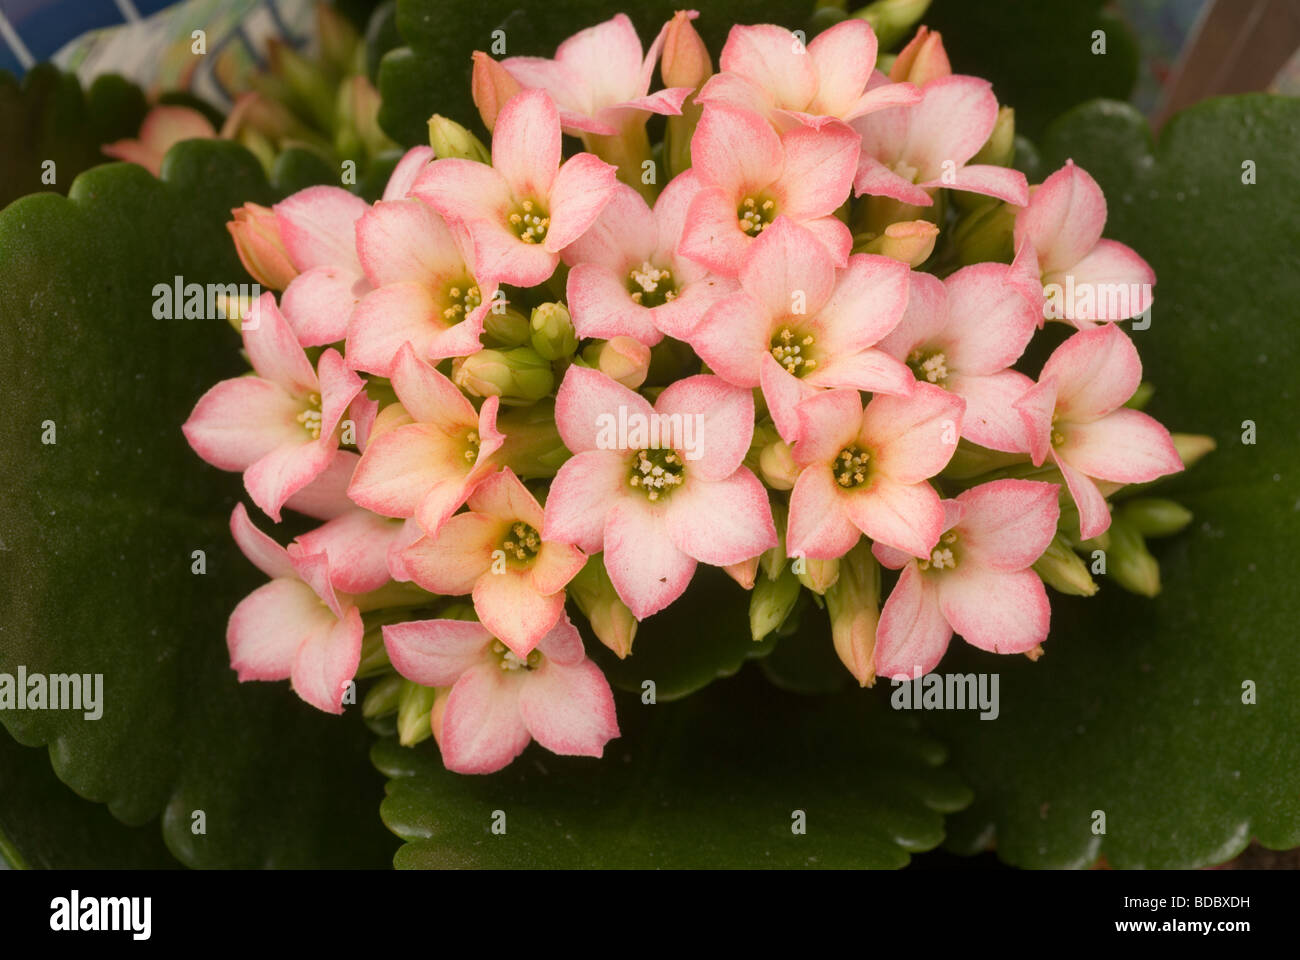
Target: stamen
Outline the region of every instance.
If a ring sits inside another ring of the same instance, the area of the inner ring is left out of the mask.
[[[671,449],[655,448],[638,450],[632,459],[629,474],[629,485],[644,492],[648,500],[654,502],[669,494],[683,483],[685,478],[684,465]]]
[[[749,196],[742,200],[737,210],[738,225],[745,234],[752,237],[758,236],[776,217],[776,205],[772,199]]]
[[[640,305],[654,307],[676,299],[677,291],[670,269],[657,267],[648,261],[643,261],[639,267],[635,267],[629,272],[627,285],[632,301]]]
[[[949,375],[946,355],[940,351],[927,352],[919,349],[908,355],[907,364],[917,378],[933,384],[942,385]]]
[[[815,338],[810,334],[799,335],[788,327],[782,327],[771,339],[770,352],[774,359],[789,373],[799,378],[812,371],[817,365],[817,360],[808,354],[812,352],[806,349],[815,346]]]
[[[308,408],[299,413],[295,418],[298,423],[302,424],[307,433],[314,439],[319,439],[322,427],[321,397],[316,394],[312,394],[307,398],[309,404]]]
[[[853,489],[866,483],[869,475],[868,466],[871,455],[854,444],[841,450],[831,465],[834,478],[837,485],[844,489]]]

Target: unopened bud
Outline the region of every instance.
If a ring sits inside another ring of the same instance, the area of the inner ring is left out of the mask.
[[[840,575],[840,559],[804,559],[795,572],[801,584],[818,595],[824,595],[828,589],[836,583]]]
[[[918,267],[929,258],[934,249],[939,230],[937,225],[925,220],[895,222],[887,226],[883,233],[854,248],[856,252],[878,254],[903,262],[914,268]]]
[[[1123,587],[1131,592],[1148,597],[1155,597],[1160,592],[1160,576],[1158,563],[1148,550],[1140,533],[1121,516],[1112,516],[1112,523],[1109,529],[1110,543],[1107,553],[1108,563],[1107,572]]]
[[[631,652],[638,622],[616,592],[605,568],[602,556],[598,554],[590,557],[582,569],[567,585],[568,595],[587,618],[597,638],[621,659],[627,657]]]
[[[1058,533],[1045,551],[1033,565],[1033,569],[1046,584],[1062,594],[1078,596],[1093,596],[1099,588],[1091,577],[1085,563],[1070,547],[1067,541]]]
[[[398,674],[391,674],[376,682],[368,691],[363,701],[362,708],[363,718],[373,719],[398,711],[401,692],[406,681]]]
[[[572,455],[559,435],[555,420],[554,400],[546,398],[528,407],[516,407],[500,410],[496,423],[505,439],[495,458],[498,463],[509,468],[522,479],[553,478],[561,465]]]
[[[453,364],[453,381],[471,395],[481,397],[498,396],[503,404],[530,404],[550,394],[554,387],[554,375],[550,363],[529,347],[518,347],[502,351],[487,349],[481,350],[467,357],[457,359]]]
[[[690,21],[694,16],[693,11],[678,11],[668,26],[661,62],[661,74],[667,87],[692,87],[696,92],[713,73],[713,65],[707,49]],[[694,92],[683,102],[681,115],[667,117],[663,156],[670,179],[690,168],[692,161],[690,147],[692,137],[702,114],[703,106],[695,102]]]
[[[853,16],[866,20],[872,27],[877,36],[880,50],[890,50],[906,36],[924,15],[930,4],[930,0],[877,0],[853,14]]]
[[[951,75],[951,66],[939,32],[920,26],[912,39],[898,54],[890,68],[889,77],[892,82],[910,82],[919,87],[934,79]]]
[[[1216,443],[1213,438],[1205,435],[1197,435],[1177,433],[1172,433],[1171,438],[1177,452],[1185,467],[1189,468],[1216,448]]]
[[[838,580],[825,592],[825,602],[831,621],[833,644],[841,661],[863,687],[873,686],[875,679],[874,650],[880,611],[881,577],[879,565],[864,538],[842,558]]]
[[[1143,381],[1139,385],[1133,395],[1124,405],[1128,409],[1141,410],[1147,405],[1154,394],[1155,390],[1154,384],[1148,381]]]
[[[585,348],[582,354],[583,360],[589,365],[630,389],[635,390],[645,382],[649,370],[651,350],[635,338],[619,336],[606,341],[596,341]]]
[[[1143,537],[1161,537],[1174,535],[1184,529],[1194,518],[1192,512],[1180,504],[1172,500],[1156,498],[1140,498],[1126,501],[1118,512]]]
[[[530,338],[531,328],[529,318],[513,308],[508,307],[499,313],[494,309],[488,310],[484,319],[484,344],[491,347],[514,347],[527,344]]]
[[[473,52],[472,96],[485,126],[489,132],[493,130],[496,118],[504,104],[523,88],[521,84],[510,75],[500,63],[494,60],[486,52],[477,51]]]
[[[1015,125],[1014,108],[1004,106],[999,109],[995,125],[987,141],[969,162],[973,164],[986,164],[1007,167],[1011,166],[1015,158]]]
[[[745,590],[749,590],[753,588],[758,572],[760,558],[756,556],[740,562],[724,566],[723,570],[739,585]]]
[[[962,216],[958,221],[951,235],[960,261],[963,265],[989,261],[1010,263],[1014,253],[1014,232],[1016,207],[1002,202],[979,205]]]
[[[430,737],[433,733],[431,716],[437,692],[435,688],[422,686],[411,681],[403,679],[401,689],[398,695],[397,716],[397,730],[399,741],[403,746],[413,746]]]
[[[793,610],[799,595],[800,585],[798,577],[788,567],[774,580],[763,577],[757,578],[750,598],[749,615],[752,639],[757,643],[780,627]]]
[[[246,270],[261,286],[281,292],[299,273],[294,267],[281,237],[278,221],[274,211],[269,208],[250,202],[231,211],[233,220],[225,224],[234,241],[237,253]]]
[[[533,348],[540,356],[549,361],[570,358],[577,349],[578,341],[569,311],[563,303],[553,302],[540,305],[532,310],[530,324],[530,340]]]
[[[763,448],[759,454],[758,467],[763,480],[772,490],[788,490],[792,489],[800,471],[794,459],[790,445],[778,439]]]
[[[471,160],[487,164],[491,164],[491,155],[489,149],[470,131],[462,125],[439,114],[434,114],[428,122],[429,143],[439,159],[455,158]]]
[[[778,540],[777,544],[765,551],[760,558],[760,565],[767,579],[775,581],[786,567],[787,557],[785,550],[785,539],[788,520],[788,511],[784,503],[776,501],[771,504],[772,513]]]

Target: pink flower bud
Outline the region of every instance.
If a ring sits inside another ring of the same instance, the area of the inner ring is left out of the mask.
[[[247,203],[242,207],[232,210],[233,220],[225,224],[235,243],[238,255],[245,268],[262,286],[274,290],[283,290],[297,275],[280,235],[276,214],[271,209],[254,203]]]
[[[690,21],[699,15],[693,11],[677,11],[667,27],[661,62],[661,71],[665,86],[699,88],[713,73],[712,62],[704,43]]]
[[[939,230],[936,224],[923,220],[897,222],[889,225],[879,240],[879,253],[889,257],[907,263],[915,269],[928,258],[933,251]]]
[[[491,132],[494,127],[497,115],[506,102],[523,88],[500,64],[483,51],[475,51],[473,55],[472,96],[485,126]]]
[[[633,338],[626,336],[617,336],[601,344],[594,344],[584,352],[584,357],[591,365],[617,382],[631,389],[636,389],[644,382],[648,374],[650,361],[650,348]]]
[[[914,37],[898,55],[890,71],[890,79],[895,82],[909,81],[919,87],[931,80],[951,75],[952,70],[939,32],[921,26]]]

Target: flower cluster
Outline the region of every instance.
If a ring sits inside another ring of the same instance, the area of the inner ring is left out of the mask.
[[[196,453],[218,468],[242,472],[251,501],[276,523],[286,507],[323,522],[282,548],[236,507],[231,529],[245,554],[272,579],[236,608],[227,635],[239,679],[289,679],[303,700],[340,713],[356,678],[384,674],[366,697],[367,715],[396,711],[405,743],[433,733],[450,770],[487,773],[508,764],[533,739],[556,753],[597,756],[618,730],[610,686],[585,649],[566,602],[615,655],[629,656],[637,624],[680,599],[700,563],[721,567],[751,591],[755,640],[781,625],[794,604],[770,584],[792,574],[826,601],[840,658],[860,683],[932,670],[955,633],[988,652],[1037,656],[1049,630],[1048,584],[1071,593],[1095,591],[1078,553],[1105,546],[1113,494],[1184,468],[1170,433],[1136,407],[1142,372],[1135,344],[1117,323],[1148,311],[1155,276],[1136,252],[1101,237],[1107,210],[1099,185],[1071,163],[1034,188],[1010,164],[1014,121],[983,79],[952,74],[939,36],[924,29],[881,71],[872,27],[849,18],[807,42],[777,25],[733,27],[716,71],[686,11],[664,26],[647,52],[626,16],[580,31],[550,58],[473,56],[473,89],[491,149],[445,117],[430,121],[432,146],[410,149],[373,205],[337,187],[313,186],[273,206],[239,209],[230,228],[246,268],[268,288],[239,323],[252,374],[214,385],[183,428]],[[1035,380],[1022,359],[1036,336],[1051,352]],[[667,117],[662,153],[649,144],[649,115]],[[880,565],[899,573],[882,605]],[[585,148],[566,158],[563,133]],[[650,92],[657,67],[666,89]]]

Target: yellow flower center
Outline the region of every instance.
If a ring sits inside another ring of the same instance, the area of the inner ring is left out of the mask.
[[[476,283],[470,278],[465,278],[448,287],[445,292],[445,300],[448,305],[443,311],[443,319],[448,323],[453,325],[463,320],[475,309],[481,305],[482,301],[481,293]]]
[[[313,394],[308,397],[309,406],[296,416],[296,421],[301,424],[309,435],[314,439],[319,439],[322,427],[321,399],[319,395]]]
[[[843,489],[854,489],[868,483],[870,454],[856,445],[851,445],[842,449],[832,463],[832,471],[836,484]]]
[[[740,229],[748,236],[756,237],[774,220],[777,214],[775,201],[769,197],[759,195],[744,197],[737,209],[737,216]]]
[[[958,539],[956,532],[950,531],[942,535],[939,543],[931,552],[930,559],[919,561],[918,566],[923,571],[932,569],[937,570],[942,570],[955,568],[957,564],[957,555],[954,550]]]
[[[523,200],[515,211],[509,215],[508,221],[521,241],[528,244],[540,243],[544,241],[549,227],[549,215],[535,200]]]
[[[673,449],[653,448],[639,450],[632,459],[629,475],[629,485],[643,491],[648,500],[654,502],[667,495],[684,482],[685,470],[682,460]]]
[[[938,385],[942,385],[949,375],[946,355],[941,351],[927,351],[918,349],[910,354],[907,359],[907,364],[917,378],[923,381]]]
[[[817,359],[811,354],[816,341],[812,334],[787,326],[782,326],[773,335],[770,342],[770,352],[774,359],[789,373],[797,377],[805,376],[817,366]]]
[[[542,660],[542,655],[540,651],[535,649],[528,654],[526,658],[520,658],[515,654],[499,640],[494,639],[491,646],[491,650],[498,660],[498,665],[501,670],[511,672],[521,670],[531,671],[538,668]]]
[[[502,541],[500,547],[509,563],[519,566],[526,566],[536,559],[541,546],[541,539],[537,530],[530,525],[518,520],[512,526],[510,531]]]
[[[628,277],[628,288],[632,299],[635,303],[648,307],[654,307],[673,300],[677,297],[677,290],[670,271],[665,268],[657,268],[648,261],[644,261],[640,266],[632,269]]]

